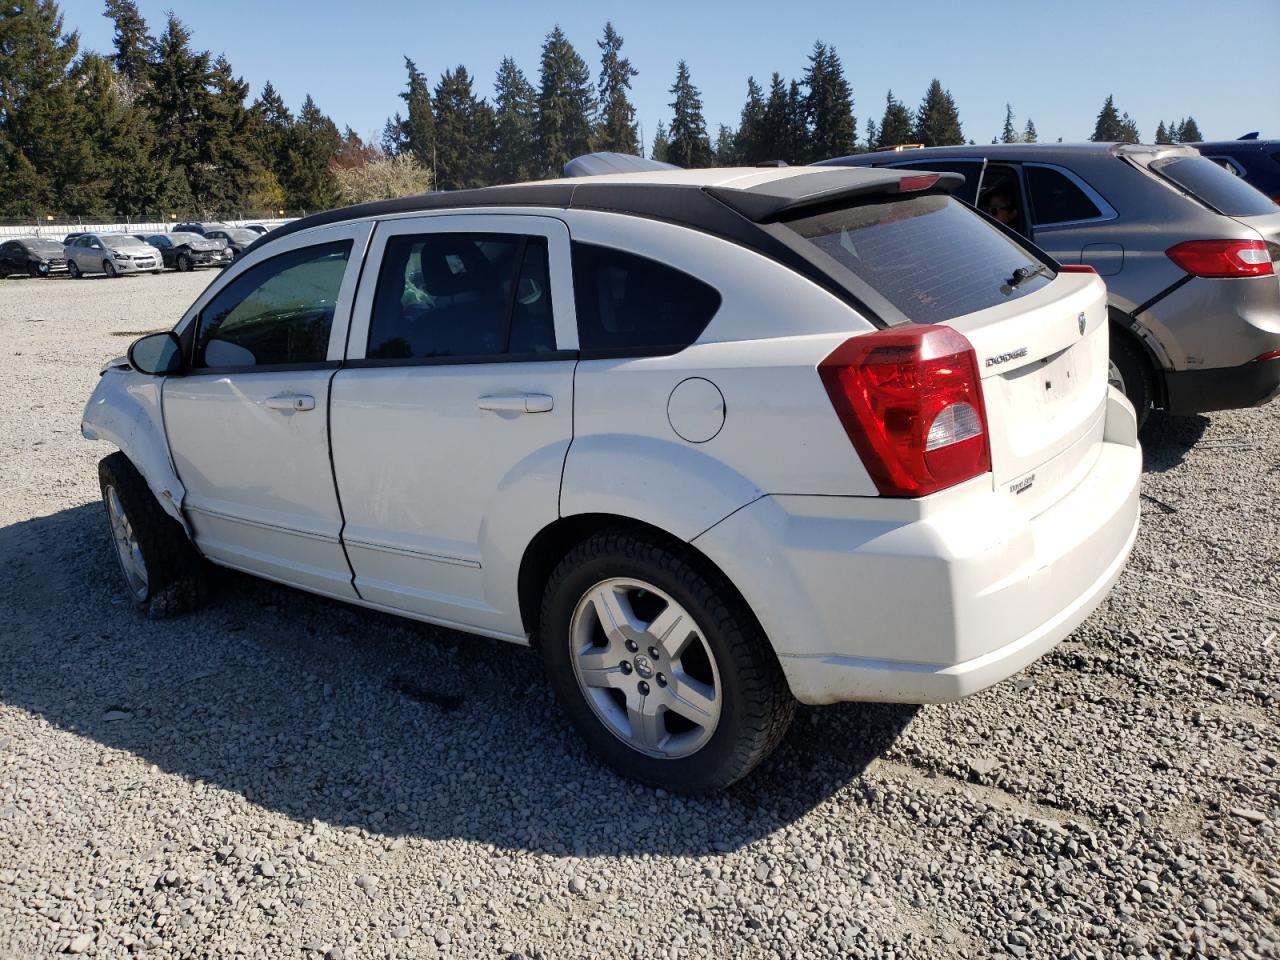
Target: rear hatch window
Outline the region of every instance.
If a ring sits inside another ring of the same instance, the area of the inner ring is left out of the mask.
[[[1178,186],[1219,213],[1233,217],[1248,217],[1275,213],[1275,203],[1242,179],[1228,172],[1207,157],[1176,157],[1152,161],[1149,168]]]
[[[894,197],[835,208],[784,221],[783,225],[808,243],[830,265],[846,271],[914,323],[935,324],[1017,299],[1045,286],[1055,275],[1049,266],[1028,249],[1005,235],[952,197],[940,193]],[[1026,277],[1015,284],[1015,276]]]

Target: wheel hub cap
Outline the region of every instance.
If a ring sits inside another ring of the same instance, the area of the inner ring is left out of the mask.
[[[590,707],[610,732],[636,751],[656,758],[675,759],[692,755],[705,745],[717,727],[722,705],[722,692],[716,660],[695,619],[674,599],[651,584],[628,578],[616,578],[599,582],[584,594],[575,608],[570,627],[571,657],[576,680]]]

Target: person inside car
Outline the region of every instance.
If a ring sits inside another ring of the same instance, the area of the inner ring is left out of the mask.
[[[1021,212],[1010,190],[1006,186],[1000,185],[987,192],[983,199],[982,211],[1014,230],[1022,231],[1022,221]]]

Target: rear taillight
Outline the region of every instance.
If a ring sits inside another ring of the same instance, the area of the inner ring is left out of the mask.
[[[1182,269],[1194,276],[1208,278],[1236,278],[1269,275],[1273,274],[1273,266],[1266,245],[1260,240],[1194,240],[1181,243],[1166,250],[1166,255]]]
[[[985,411],[976,356],[966,337],[946,326],[909,325],[849,339],[818,365],[818,370],[837,415],[882,496],[921,497],[991,470]]]
[[[1097,270],[1093,266],[1085,264],[1063,264],[1058,267],[1058,273],[1097,274]]]

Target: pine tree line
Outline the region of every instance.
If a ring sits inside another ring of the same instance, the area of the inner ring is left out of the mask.
[[[111,56],[80,51],[77,31],[66,31],[57,0],[17,0],[0,8],[0,216],[35,216],[46,212],[91,216],[160,211],[183,217],[239,210],[314,210],[363,199],[559,176],[569,158],[596,150],[644,154],[631,93],[637,70],[623,53],[623,37],[607,22],[598,45],[597,75],[557,25],[544,39],[537,77],[531,80],[510,56],[498,65],[492,102],[476,93],[474,75],[463,64],[445,70],[435,83],[407,56],[402,108],[386,122],[379,144],[366,143],[349,127],[341,131],[308,94],[295,116],[269,81],[254,101],[226,58],[194,47],[190,32],[172,12],[154,36],[132,0],[105,0],[105,14],[115,26]],[[722,123],[712,136],[688,62],[677,63],[667,117],[658,123],[649,148],[649,156],[685,167],[776,162],[796,164],[862,151],[914,144],[929,146],[965,143],[956,101],[935,78],[914,110],[888,91],[880,118],[868,117],[860,139],[851,86],[836,48],[818,41],[799,79],[772,73],[766,86],[749,76],[736,130]],[[1094,141],[1139,141],[1137,125],[1109,96],[1095,122]],[[1191,117],[1157,127],[1156,142],[1191,142],[1202,138]],[[999,143],[1035,142],[1038,134],[1030,117],[1020,131],[1008,103]]]

